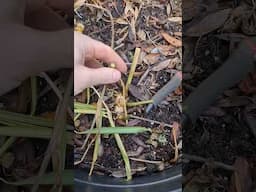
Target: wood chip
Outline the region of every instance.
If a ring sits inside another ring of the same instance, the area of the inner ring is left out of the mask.
[[[182,41],[178,39],[176,39],[176,38],[171,36],[167,33],[165,32],[161,32],[161,34],[166,41],[170,44],[176,47],[181,47],[182,45]]]

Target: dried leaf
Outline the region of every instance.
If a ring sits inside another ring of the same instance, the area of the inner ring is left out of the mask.
[[[204,35],[217,29],[221,27],[225,22],[230,14],[231,9],[226,9],[216,12],[212,13],[208,15],[199,21],[199,22],[191,24],[191,27],[190,27],[183,33],[187,36],[192,36],[196,37]]]
[[[168,33],[164,32],[161,32],[161,34],[166,41],[170,44],[176,47],[181,47],[182,45],[182,41],[178,39],[174,38],[176,37],[171,37]]]
[[[168,21],[177,23],[182,24],[182,17],[172,17],[168,18]]]
[[[182,37],[182,32],[174,32],[174,35],[180,37]]]
[[[127,16],[130,11],[133,15],[134,14],[134,10],[132,6],[132,2],[130,2],[126,1],[126,5],[124,11],[125,15]]]
[[[167,59],[167,60],[161,62],[155,65],[152,69],[152,71],[160,71],[168,67],[171,62],[171,59]]]
[[[124,19],[120,17],[121,18],[116,19],[115,21],[116,23],[124,25],[128,25],[128,22]]]
[[[139,15],[139,11],[138,7],[135,7],[134,14],[134,18],[135,22],[136,22]]]
[[[166,7],[166,10],[168,17],[171,13],[171,5],[168,3]]]
[[[146,47],[145,46],[144,51],[147,53],[160,53],[165,56],[173,56],[177,54],[177,48],[173,47],[175,46],[169,45],[161,45],[153,46],[155,45],[150,45]]]
[[[118,45],[122,43],[127,37],[128,35],[128,30],[121,38],[116,41],[117,46]]]
[[[146,33],[142,30],[140,29],[137,33],[138,37],[142,40],[145,41],[146,39]]]
[[[181,59],[180,59],[176,57],[177,58],[172,59],[171,62],[168,67],[169,69],[173,69],[174,67],[179,70],[182,70],[178,68],[181,66]]]
[[[146,55],[143,59],[143,61],[147,64],[151,65],[157,63],[159,60],[161,55],[158,53],[153,53]]]
[[[181,132],[181,128],[179,123],[177,122],[173,122],[173,128],[176,133],[176,139],[180,137]],[[171,136],[171,141],[174,141],[174,138],[172,133]]]
[[[135,86],[131,84],[129,87],[129,92],[136,98],[140,100],[149,100],[151,97],[148,91],[145,86]]]
[[[135,26],[136,22],[135,19],[132,19],[130,24],[130,28],[132,33],[134,37],[135,42],[136,40],[136,30]]]

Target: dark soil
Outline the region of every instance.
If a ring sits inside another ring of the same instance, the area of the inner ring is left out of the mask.
[[[238,158],[243,157],[250,165],[251,170],[255,169],[255,163],[252,159],[256,159],[256,140],[252,130],[255,129],[255,125],[248,126],[247,116],[251,115],[255,117],[255,111],[245,112],[250,108],[255,108],[255,102],[248,103],[241,101],[245,98],[255,99],[255,92],[247,93],[241,89],[241,84],[234,86],[218,97],[213,105],[199,117],[195,124],[187,127],[183,130],[183,153],[194,155],[223,163],[227,165],[233,165]],[[192,70],[185,71],[186,77],[183,81],[184,85],[184,95],[183,100],[205,79],[224,63],[230,56],[235,49],[239,39],[233,37],[226,39],[218,38],[226,32],[231,36],[233,32],[242,35],[246,35],[246,31],[241,31],[240,25],[227,31],[223,32],[223,28],[229,28],[227,21],[226,25],[221,25],[218,29],[214,30],[207,34],[204,34],[200,37],[185,37],[187,44],[191,45],[192,56],[184,59],[184,68]],[[230,188],[234,186],[234,182],[231,181],[232,172],[221,168],[212,170],[211,166],[208,166],[201,162],[189,161],[185,159],[183,169],[183,174],[188,178],[193,172],[194,176],[184,183],[184,187],[188,190],[193,186],[198,189],[205,190],[230,191]],[[214,13],[221,9],[230,8],[234,11],[234,9],[240,6],[246,6],[249,10],[253,8],[242,0],[236,4],[232,4],[238,1],[229,1],[207,4],[208,1],[202,1],[201,3],[207,5],[206,7]],[[255,183],[255,171],[245,175],[243,177],[250,179]],[[185,25],[192,21],[196,21],[200,22],[200,14],[207,14],[203,12],[198,15],[195,15],[193,19],[185,22]],[[239,97],[237,101],[228,106],[223,105],[233,100],[234,96]],[[188,59],[193,59],[192,66],[188,66]],[[211,180],[205,182],[203,177]],[[222,180],[218,184],[215,179]],[[216,186],[222,186],[221,190]],[[241,20],[246,19],[241,16]],[[233,19],[228,17],[228,21]],[[254,191],[252,187],[249,191]],[[239,14],[245,14],[244,11]],[[205,175],[206,168],[208,172]],[[209,178],[216,178],[212,180]],[[197,180],[200,175],[202,176]],[[212,22],[218,22],[217,20]],[[251,84],[253,86],[255,82]]]

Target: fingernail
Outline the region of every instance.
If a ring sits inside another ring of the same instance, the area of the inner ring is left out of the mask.
[[[118,81],[121,77],[121,73],[119,71],[115,70],[114,72],[113,70],[112,77],[113,81]]]

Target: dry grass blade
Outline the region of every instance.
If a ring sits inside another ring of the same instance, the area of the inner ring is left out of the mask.
[[[50,139],[52,135],[53,131],[51,128],[43,127],[24,126],[0,126],[0,135],[3,136],[20,137],[31,138]],[[73,145],[72,140],[72,134],[68,132],[65,132],[65,136],[66,142],[70,144],[71,145]],[[36,130],[36,135],[35,133]]]
[[[0,150],[0,157],[6,152],[11,145],[15,142],[17,138],[15,137],[9,137],[1,147]]]
[[[136,66],[137,66],[141,50],[140,48],[137,48],[136,47],[135,52],[133,60],[129,74],[126,84],[126,96],[128,93],[129,87],[132,81],[134,75],[135,69],[136,71]]]
[[[57,115],[56,123],[54,127],[53,134],[48,146],[46,153],[40,168],[38,175],[32,188],[31,192],[35,192],[38,190],[39,184],[42,178],[42,177],[46,170],[49,163],[51,157],[58,147],[62,141],[63,138],[65,134],[64,133],[65,129],[62,128],[65,126],[66,118],[66,112],[68,104],[69,98],[73,85],[73,71],[69,79],[68,83],[63,100],[61,102],[61,107],[59,112]],[[61,179],[61,174],[60,172],[55,175],[57,180],[57,184],[60,184],[60,188],[62,188]],[[62,167],[62,162],[60,162],[60,167]]]
[[[149,104],[153,103],[153,100],[146,100],[146,101],[132,102],[127,103],[128,108],[129,107],[133,107],[141,105]]]
[[[176,130],[180,128],[173,127],[172,132],[174,142],[175,154],[174,158],[169,162],[173,163],[177,161],[179,156],[178,151],[177,137]],[[173,126],[179,126],[179,124],[175,122]]]
[[[132,178],[131,168],[129,159],[126,151],[120,136],[119,134],[114,134],[115,139],[117,144],[120,151],[125,164],[126,173],[127,177],[127,180],[131,180]],[[115,127],[115,124],[113,120],[112,114],[105,102],[104,101],[102,102],[104,106],[107,111],[108,119],[111,127]],[[96,94],[100,97],[100,95],[97,90],[93,87],[92,87]]]
[[[136,127],[132,126],[134,127],[101,127],[100,132],[99,132],[98,128],[85,131],[81,132],[76,132],[74,133],[82,135],[85,134],[116,134],[135,134],[145,132],[151,132],[151,130],[150,128],[140,127]]]
[[[160,161],[153,161],[142,159],[141,159],[130,157],[130,159],[134,161],[146,163],[153,164],[160,164],[164,162]]]
[[[122,95],[124,99],[123,100],[124,104],[123,102],[124,114],[124,118],[126,121],[126,126],[128,124],[128,120],[127,116],[128,118],[127,109],[126,96],[127,98],[126,92],[126,88],[124,83],[122,79],[120,79],[120,81],[122,88]]]
[[[87,97],[87,104],[91,103],[90,102],[90,88],[88,88],[86,89]]]
[[[89,150],[94,142],[95,142],[96,138],[95,136],[88,145],[88,146],[83,155],[79,161],[74,162],[74,165],[77,165],[83,162]]]
[[[105,94],[106,87],[104,86],[100,97],[99,98],[97,104],[97,110],[95,115],[96,121],[96,130],[97,130],[95,143],[94,147],[93,158],[89,175],[92,175],[93,169],[98,157],[100,145],[101,139],[101,135],[100,135],[102,124],[102,114],[101,114],[103,98]]]
[[[85,0],[75,0],[74,4],[74,8],[75,10],[82,6],[85,2]]]
[[[172,125],[160,122],[161,121],[156,121],[154,120],[141,117],[133,115],[129,115],[129,118],[137,119],[148,122],[155,124],[163,125],[163,126],[171,128],[174,127]]]

